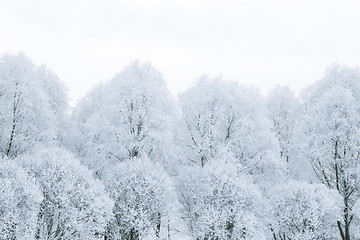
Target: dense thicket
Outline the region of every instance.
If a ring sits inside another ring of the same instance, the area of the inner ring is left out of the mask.
[[[360,154],[360,70],[335,64],[329,67],[322,79],[305,89],[297,96],[287,86],[278,86],[263,97],[255,87],[248,87],[219,78],[202,77],[176,97],[169,94],[163,75],[149,63],[133,62],[108,81],[98,84],[80,100],[73,109],[69,109],[65,85],[45,66],[36,66],[23,54],[2,56],[0,64],[0,239],[128,239],[195,239],[199,240],[242,239],[306,240],[315,239],[359,239],[360,235]]]

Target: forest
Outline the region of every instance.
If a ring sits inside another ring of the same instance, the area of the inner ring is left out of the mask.
[[[233,239],[265,240],[360,239],[360,69],[334,63],[326,69],[322,78],[298,93],[285,86],[278,86],[264,95],[257,87],[242,85],[235,81],[228,81],[221,76],[213,78],[204,75],[195,81],[191,87],[174,96],[168,89],[163,75],[148,62],[133,61],[110,79],[96,85],[71,108],[66,86],[46,65],[36,66],[24,53],[2,55],[0,62],[0,239],[24,239],[59,240],[82,239],[125,240],[160,239],[228,240]]]

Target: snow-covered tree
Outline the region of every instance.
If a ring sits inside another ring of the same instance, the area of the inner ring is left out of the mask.
[[[104,89],[104,85],[101,81],[100,83],[94,86],[77,104],[72,111],[71,118],[72,130],[69,134],[70,141],[71,143],[66,146],[69,150],[75,153],[78,157],[82,158],[86,157],[86,147],[91,144],[87,142],[90,140],[88,139],[89,135],[88,131],[97,125],[93,126],[89,121],[93,116],[96,110],[101,109],[104,104],[103,99],[105,96]]]
[[[93,168],[99,176],[106,166],[129,159],[146,156],[155,162],[160,162],[166,164],[171,159],[175,159],[172,132],[173,126],[173,122],[176,112],[176,106],[168,90],[160,72],[155,69],[148,63],[139,63],[137,60],[126,67],[111,80],[99,86],[89,93],[95,96],[86,96],[76,112],[76,118],[79,119],[81,132],[85,134],[84,140],[87,140],[82,146],[81,155],[86,156],[83,162]]]
[[[290,90],[287,86],[277,86],[268,94],[267,99],[267,109],[269,118],[272,123],[272,130],[275,134],[280,146],[281,151],[280,152],[281,157],[287,162],[289,161],[290,151],[290,141],[292,137],[294,130],[295,124],[299,116],[300,111],[301,107],[299,100],[295,97],[294,92]]]
[[[169,234],[168,229],[168,224],[173,201],[173,194],[172,183],[164,169],[160,165],[145,158],[141,159],[136,158],[129,160],[112,167],[105,173],[104,180],[108,193],[115,203],[113,210],[115,218],[108,226],[108,232],[110,239],[127,239],[131,240],[142,239],[162,239]]]
[[[272,224],[273,239],[278,240],[290,240],[294,239],[301,240],[310,240],[317,239],[321,240],[332,239],[336,239],[338,236],[336,221],[341,219],[342,210],[341,209],[341,197],[335,190],[331,190],[321,184],[311,184],[299,181],[291,181],[287,183],[275,186],[271,191],[272,195],[274,220]]]
[[[62,113],[66,105],[64,98],[64,93],[60,83],[58,84],[55,76],[47,73],[45,68],[38,68],[23,54],[16,55],[4,55],[0,60],[0,155],[13,158],[24,152],[39,143],[51,143],[58,138],[58,118]]]
[[[260,191],[256,185],[252,183],[251,179],[244,175],[240,177],[238,176],[236,164],[223,160],[216,162],[210,162],[203,167],[195,166],[189,168],[179,181],[179,197],[182,204],[184,217],[188,224],[191,235],[195,239],[267,239],[265,227],[265,211]]]
[[[101,182],[97,180],[93,179],[92,173],[70,154],[66,151],[58,148],[52,148],[48,149],[34,149],[30,155],[24,155],[19,159],[29,174],[35,178],[43,193],[44,197],[39,210],[36,237],[38,239],[46,239],[50,240],[61,239],[98,239],[104,236],[107,221],[111,221],[113,203],[107,195]]]
[[[360,196],[359,185],[360,176],[357,170],[360,164],[360,159],[359,155],[360,149],[360,115],[358,111],[359,105],[351,90],[338,85],[334,85],[329,89],[312,101],[307,103],[307,109],[305,115],[299,128],[300,133],[297,137],[297,146],[301,151],[303,159],[309,159],[312,165],[314,171],[321,182],[331,189],[336,189],[343,198],[343,220],[338,222],[338,226],[340,234],[343,240],[347,240],[351,239],[350,227],[353,217],[351,212],[353,206]]]
[[[42,200],[42,195],[38,187],[35,183],[35,180],[28,175],[22,168],[18,166],[12,161],[3,159],[0,165],[0,239],[21,239],[19,240],[35,239],[35,235],[37,223],[37,216],[39,207]]]
[[[184,153],[188,157],[189,161],[201,166],[205,166],[207,162],[214,158],[221,152],[224,147],[230,150],[247,173],[259,175],[258,179],[265,179],[273,178],[274,173],[283,168],[282,162],[278,156],[278,145],[274,136],[270,130],[271,125],[266,115],[264,100],[256,89],[244,87],[240,86],[234,82],[228,82],[220,78],[209,79],[208,77],[204,76],[197,81],[194,86],[184,91],[180,96],[180,102],[185,124],[183,132],[183,141],[185,146]]]
[[[47,94],[48,98],[49,104],[50,109],[55,116],[55,122],[53,122],[54,127],[56,127],[56,139],[58,143],[62,143],[67,140],[67,135],[69,131],[68,129],[70,124],[68,110],[69,112],[69,106],[67,93],[67,89],[62,81],[52,72],[44,65],[42,65],[36,69],[36,77],[42,84],[43,91]]]
[[[303,99],[307,102],[315,101],[323,95],[328,90],[335,86],[340,86],[349,90],[352,92],[354,98],[358,101],[360,101],[360,67],[354,67],[354,68],[343,65],[336,63],[334,63],[326,69],[324,77],[307,88],[303,90],[302,95]],[[360,111],[360,108],[356,110]]]
[[[352,234],[353,239],[359,239],[360,237],[360,200],[358,200],[354,205],[352,209],[351,213],[353,217],[351,226],[350,227],[350,231]],[[359,171],[360,171],[360,169],[356,170]]]

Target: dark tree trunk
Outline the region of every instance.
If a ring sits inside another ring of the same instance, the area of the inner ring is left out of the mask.
[[[160,236],[161,224],[161,213],[158,213],[157,216],[157,222],[155,232],[156,232],[156,236],[159,240]]]
[[[12,129],[10,137],[9,144],[7,151],[6,150],[6,155],[9,157],[11,151],[12,145],[14,138],[15,130],[16,126],[16,122],[15,117],[14,115]]]

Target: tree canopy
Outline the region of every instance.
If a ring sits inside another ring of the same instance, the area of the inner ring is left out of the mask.
[[[324,77],[298,94],[285,86],[277,86],[265,96],[254,86],[248,87],[220,76],[213,78],[203,75],[191,86],[174,97],[167,88],[166,82],[161,72],[148,62],[134,61],[109,80],[96,85],[73,108],[69,107],[66,87],[56,75],[45,66],[37,66],[22,53],[2,55],[0,63],[0,239],[45,239],[49,240],[70,239],[138,240],[147,239],[184,239],[209,240],[232,239],[317,240],[334,239],[351,240],[360,238],[360,157],[360,69],[333,64],[326,71]]]

